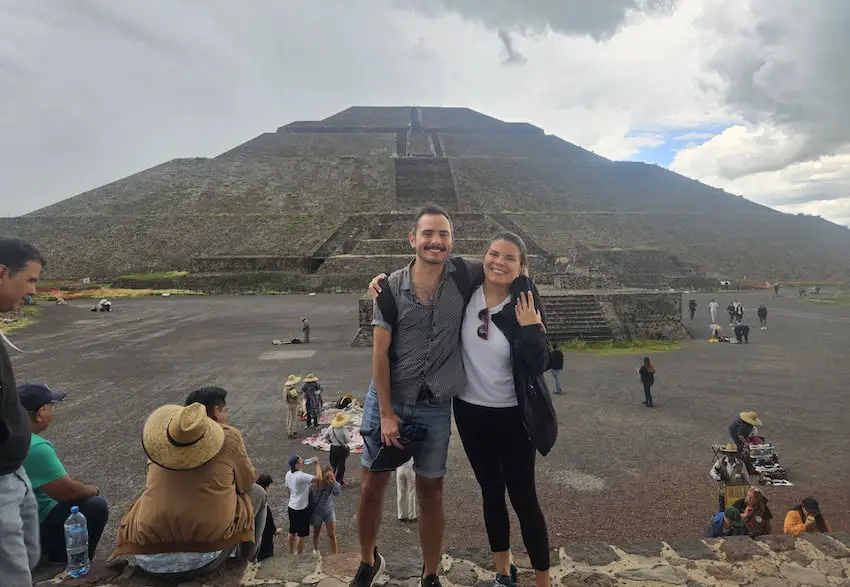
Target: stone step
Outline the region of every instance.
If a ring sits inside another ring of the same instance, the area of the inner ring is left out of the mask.
[[[368,238],[356,240],[350,253],[356,255],[408,255],[413,253],[408,239],[390,238]],[[468,239],[454,239],[452,254],[473,257],[478,257],[483,254],[489,243],[488,239],[480,239],[470,238]]]

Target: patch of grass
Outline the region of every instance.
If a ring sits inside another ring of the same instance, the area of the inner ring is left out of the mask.
[[[192,290],[178,289],[127,289],[107,287],[100,287],[70,291],[53,291],[49,293],[38,294],[33,298],[40,301],[55,301],[57,297],[61,297],[67,301],[77,299],[108,298],[112,299],[117,298],[129,298],[153,296],[161,295],[167,293],[172,296],[201,295],[205,295],[201,292],[197,292]]]
[[[187,271],[169,271],[165,272],[161,272],[121,275],[118,279],[135,280],[149,280],[172,279],[183,277],[190,273]]]
[[[0,327],[3,331],[8,332],[24,328],[34,323],[37,319],[40,313],[40,308],[35,306],[23,306],[20,312],[12,312],[1,314],[2,320]],[[6,320],[12,320],[7,323]]]
[[[559,344],[561,350],[565,352],[582,352],[602,355],[645,354],[672,351],[681,349],[683,345],[680,341],[658,340],[620,341],[590,342],[577,340]]]

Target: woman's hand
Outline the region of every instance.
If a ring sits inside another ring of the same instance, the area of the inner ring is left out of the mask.
[[[368,292],[372,299],[374,301],[382,290],[380,286],[380,281],[386,279],[387,275],[383,273],[377,276],[370,281],[369,286]]]
[[[537,324],[543,325],[540,311],[535,309],[533,295],[529,292],[520,292],[515,308],[516,318],[521,326],[527,326]]]

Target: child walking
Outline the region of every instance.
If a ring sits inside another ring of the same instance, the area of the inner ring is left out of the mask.
[[[641,366],[638,370],[643,388],[644,389],[645,399],[643,403],[646,407],[654,407],[651,392],[651,388],[655,380],[655,368],[649,357],[645,357]]]

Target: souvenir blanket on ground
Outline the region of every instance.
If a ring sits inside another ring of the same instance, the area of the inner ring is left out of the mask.
[[[318,450],[330,452],[330,443],[326,440],[320,438],[335,416],[341,412],[347,414],[350,419],[349,423],[345,426],[351,440],[348,446],[353,454],[358,454],[362,453],[363,447],[363,441],[360,432],[360,427],[362,423],[363,411],[359,406],[350,406],[343,410],[332,407],[334,403],[326,402],[319,419],[320,425],[316,432],[302,440],[302,444],[310,446]]]

